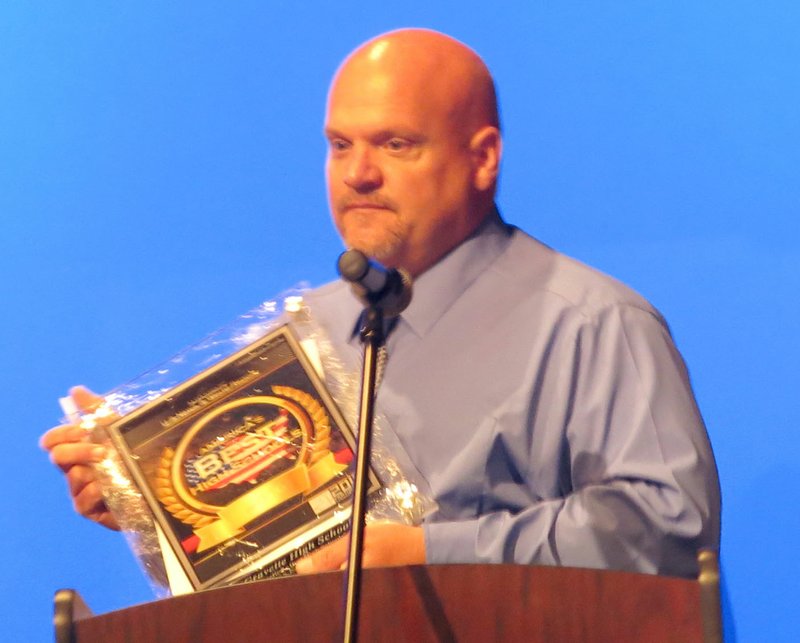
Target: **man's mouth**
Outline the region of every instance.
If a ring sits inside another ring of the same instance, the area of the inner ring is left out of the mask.
[[[374,194],[372,198],[354,195],[348,195],[339,199],[337,203],[337,211],[341,213],[356,210],[366,211],[373,210],[382,210],[395,211],[396,208],[392,202],[386,199],[382,199],[378,200]]]
[[[382,204],[370,203],[349,203],[344,205],[343,209],[344,211],[355,210],[386,210],[391,209],[387,206]]]

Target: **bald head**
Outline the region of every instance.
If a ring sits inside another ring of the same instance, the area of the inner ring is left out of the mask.
[[[471,48],[444,34],[426,29],[404,29],[380,35],[357,48],[343,63],[338,70],[331,87],[331,98],[337,89],[348,90],[369,80],[376,83],[403,84],[416,95],[436,104],[460,126],[468,130],[486,125],[500,128],[495,89],[490,72],[480,57]]]
[[[327,170],[331,209],[337,226],[347,245],[359,249],[390,266],[404,267],[414,274],[422,273],[472,233],[492,209],[501,148],[494,84],[487,68],[474,51],[448,36],[428,30],[408,29],[381,35],[356,49],[338,69],[329,94],[325,133],[330,142]]]

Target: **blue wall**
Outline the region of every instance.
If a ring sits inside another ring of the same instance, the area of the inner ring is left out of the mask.
[[[351,47],[382,30],[411,25],[442,29],[472,45],[486,58],[498,81],[507,141],[500,200],[505,217],[557,248],[619,277],[647,295],[666,316],[687,361],[718,459],[724,495],[723,552],[729,634],[739,641],[794,640],[800,621],[791,590],[800,574],[795,552],[800,528],[796,455],[800,449],[797,384],[800,275],[798,169],[800,162],[800,5],[794,2],[503,2],[485,13],[486,2],[406,0],[402,3],[312,2],[169,3],[5,0],[0,9],[0,325],[4,358],[0,384],[4,413],[6,502],[0,540],[4,570],[2,620],[8,641],[48,641],[51,594],[57,587],[76,586],[97,612],[149,600],[150,592],[122,538],[73,516],[60,477],[35,445],[39,435],[60,418],[56,399],[77,381],[102,391],[122,383],[300,279],[318,283],[334,278],[333,263],[341,247],[328,221],[322,173],[322,111],[328,78]]]

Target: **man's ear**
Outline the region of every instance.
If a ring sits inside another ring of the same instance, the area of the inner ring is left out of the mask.
[[[473,135],[470,141],[470,149],[474,164],[474,174],[473,183],[475,188],[480,191],[485,191],[494,187],[497,180],[502,152],[502,140],[498,128],[491,126],[484,126]]]

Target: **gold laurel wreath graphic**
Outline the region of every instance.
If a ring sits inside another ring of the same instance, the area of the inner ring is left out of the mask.
[[[170,471],[175,452],[173,448],[168,447],[163,450],[156,473],[155,485],[156,496],[167,511],[180,521],[197,529],[214,522],[216,516],[200,513],[190,509],[177,498],[174,488],[170,479]]]
[[[175,454],[175,449],[167,446],[163,451],[156,471],[155,482],[156,497],[168,512],[183,523],[191,526],[196,530],[214,522],[218,516],[214,514],[201,513],[191,509],[178,498],[170,476],[171,467]],[[314,438],[309,444],[309,465],[317,462],[329,452],[328,447],[330,443],[330,420],[323,406],[313,396],[292,387],[274,385],[271,390],[276,394],[298,403],[308,414],[314,428]]]
[[[309,445],[310,457],[309,463],[314,464],[328,453],[328,447],[331,441],[330,432],[330,420],[323,406],[312,396],[298,389],[286,386],[274,385],[271,390],[276,394],[298,403],[308,413],[314,428],[314,438]]]

